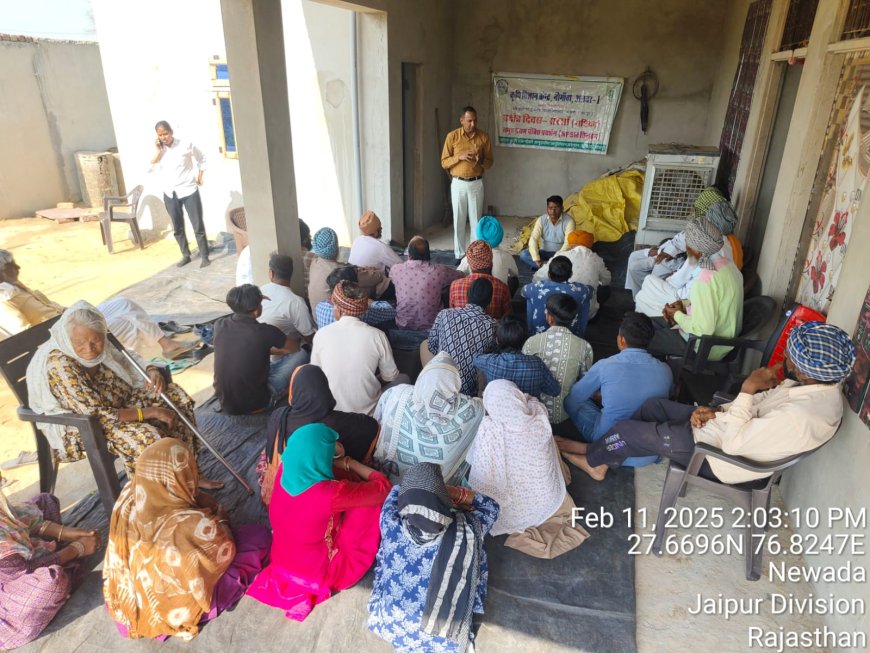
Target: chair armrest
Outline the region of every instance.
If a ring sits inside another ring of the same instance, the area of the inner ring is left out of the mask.
[[[105,195],[107,196],[103,196],[103,211],[109,211],[109,202],[121,202],[127,200],[127,196],[111,196]]]
[[[690,334],[681,363],[680,372],[688,367],[692,373],[697,374],[709,360],[710,351],[715,346],[729,346],[738,351],[748,349],[754,349],[762,351],[767,344],[767,340],[753,340],[741,338],[728,338],[709,335],[697,336]],[[694,350],[695,344],[699,340],[698,351]]]
[[[693,371],[697,366],[697,361],[698,357],[694,354],[696,353],[694,349],[695,343],[699,340],[698,336],[689,334],[681,361],[679,371],[682,372],[689,364],[691,359],[695,360],[693,367]]]
[[[735,395],[730,394],[722,391],[717,391],[713,396],[709,406],[713,407],[717,407],[730,402],[735,399]]]
[[[65,413],[53,415],[48,415],[37,413],[27,408],[19,407],[17,411],[18,416],[21,421],[30,422],[38,422],[68,426],[72,426],[80,429],[83,427],[87,428],[95,423],[99,425],[98,419],[94,416]]]
[[[690,464],[687,469],[689,474],[696,476],[704,459],[710,457],[727,462],[745,470],[760,473],[771,473],[785,469],[789,467],[802,457],[807,455],[813,451],[805,452],[775,461],[767,462],[756,462],[742,456],[728,454],[720,449],[705,443],[696,443]]]
[[[117,208],[130,207],[132,210],[133,204],[131,203],[115,203],[108,206],[108,210],[111,220],[114,216],[114,209]],[[124,197],[119,199],[125,199]],[[132,211],[130,214],[132,215]]]

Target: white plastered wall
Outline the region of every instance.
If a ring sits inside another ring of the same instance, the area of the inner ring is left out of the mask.
[[[353,94],[352,13],[348,10],[329,6],[306,0],[282,0],[289,99],[294,148],[294,159],[299,217],[307,223],[313,235],[320,227],[331,227],[337,231],[341,245],[349,245],[356,234],[355,202],[357,183],[354,165],[353,138]]]
[[[199,0],[195,2],[175,2],[171,0],[151,0],[147,2],[118,2],[111,0],[92,0],[109,100],[127,189],[141,184],[145,187],[139,219],[144,228],[168,229],[168,216],[163,206],[163,194],[156,173],[150,171],[155,139],[154,125],[159,120],[168,120],[177,138],[195,143],[206,155],[207,169],[201,189],[206,230],[210,236],[227,229],[226,218],[230,209],[243,204],[237,159],[225,158],[219,149],[222,143],[218,113],[212,102],[214,95],[209,62],[215,56],[225,59],[221,14],[218,0]]]

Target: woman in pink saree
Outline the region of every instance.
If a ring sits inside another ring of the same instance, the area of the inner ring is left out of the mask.
[[[334,430],[316,422],[297,429],[288,440],[281,458],[282,466],[279,470],[280,483],[276,483],[269,509],[273,533],[270,564],[260,573],[248,590],[249,595],[263,603],[283,609],[288,618],[302,622],[315,605],[328,599],[333,592],[348,588],[358,582],[373,564],[380,540],[379,518],[382,505],[392,486],[386,476],[348,457],[334,458],[337,452],[342,454],[341,446],[336,447],[338,436]]]

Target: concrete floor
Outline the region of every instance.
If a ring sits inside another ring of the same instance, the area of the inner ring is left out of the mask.
[[[636,557],[637,635],[638,650],[647,653],[702,651],[749,651],[749,627],[806,631],[823,626],[820,616],[770,615],[769,596],[774,592],[806,598],[812,590],[807,583],[773,583],[767,575],[769,555],[765,556],[764,577],[755,583],[744,579],[744,559],[739,553],[726,552],[719,555],[676,554],[659,558],[647,553]],[[316,633],[307,628],[305,638],[295,624],[289,624],[278,611],[267,609],[245,598],[234,612],[218,619],[190,646],[172,643],[163,646],[188,650],[208,650],[208,630],[221,631],[228,641],[240,642],[231,650],[380,651],[385,647],[365,630],[364,591],[345,591],[317,609]],[[171,298],[166,292],[166,278],[156,279],[126,293],[154,313],[167,313],[181,304],[186,312],[213,310],[233,280],[235,256],[217,257],[208,271],[167,272],[179,282]],[[106,613],[79,605],[75,595],[58,618],[60,627],[22,650],[32,651],[85,651],[157,649],[161,645],[151,642],[104,641],[91,630],[94,620],[106,621]],[[636,535],[652,532],[666,465],[658,464],[636,471]],[[682,528],[669,531],[678,539],[688,535],[690,543],[701,544],[702,536],[737,534],[730,527],[733,520],[731,505],[702,491],[693,490],[678,505],[705,510],[720,509],[727,525],[721,529]],[[699,594],[707,598],[762,599],[759,615],[690,615]],[[210,394],[213,356],[176,376],[177,381],[201,402]],[[79,496],[93,485],[86,461],[62,466],[58,488],[61,495]],[[94,277],[85,282],[99,285],[120,258],[118,254],[97,269],[85,257],[73,273]],[[35,491],[31,469],[24,468],[10,498],[22,500]],[[551,651],[547,643],[514,635],[508,639],[524,651]],[[451,247],[451,231],[441,230],[431,236],[433,250]],[[159,243],[151,253],[167,261],[175,257],[172,240]],[[507,228],[504,245],[509,246],[512,233],[525,222],[518,219]],[[770,531],[782,542],[790,533],[781,529]],[[638,524],[645,509],[648,524],[646,530]],[[54,229],[73,226],[84,232],[86,225],[55,225]],[[798,564],[797,558],[780,557],[775,560]],[[87,583],[99,583],[98,574],[92,573]],[[74,237],[81,234],[67,228],[63,232]],[[52,237],[49,233],[43,243],[48,248]],[[180,303],[177,292],[188,292]],[[123,256],[135,256],[138,252],[127,252]],[[650,541],[641,539],[642,549]],[[198,292],[198,304],[191,298]],[[575,650],[584,650],[581,641]],[[777,490],[774,501],[781,501]]]

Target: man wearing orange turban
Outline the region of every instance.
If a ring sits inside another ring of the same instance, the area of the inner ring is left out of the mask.
[[[382,235],[382,224],[379,218],[372,210],[363,213],[359,220],[358,224],[361,234],[353,243],[349,256],[348,263],[361,267],[375,267],[383,271],[392,266],[402,262],[401,257],[380,239]]]
[[[592,233],[580,230],[576,230],[569,233],[567,237],[567,241],[570,247],[573,248],[578,246],[582,246],[590,249],[594,243],[594,237]]]

